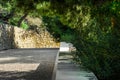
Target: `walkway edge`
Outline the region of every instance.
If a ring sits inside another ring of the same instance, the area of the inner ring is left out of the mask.
[[[56,58],[56,59],[53,72],[52,76],[52,80],[56,80],[57,69],[58,63],[59,51],[58,52]]]

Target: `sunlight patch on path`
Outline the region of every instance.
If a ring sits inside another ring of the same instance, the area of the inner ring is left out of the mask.
[[[0,62],[13,60],[17,60],[19,58],[13,57],[8,57],[6,58],[0,58]]]
[[[9,63],[11,64],[1,64],[0,67],[0,71],[27,71],[36,70],[37,68],[40,64],[41,63],[32,63],[34,64],[30,63],[29,64],[27,63],[11,63],[13,64]]]

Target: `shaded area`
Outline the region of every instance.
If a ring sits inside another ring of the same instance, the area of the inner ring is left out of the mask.
[[[94,74],[94,73],[90,71],[87,69],[82,65],[75,64],[72,60],[70,54],[69,56],[67,55],[69,54],[63,54],[59,56],[59,60],[57,69],[56,80],[98,80]],[[67,58],[64,56],[68,56]]]
[[[75,36],[74,35],[76,34],[72,33],[76,31],[70,27],[69,26],[64,24],[61,22],[59,17],[58,16],[54,17],[42,16],[42,19],[47,29],[53,36],[56,40],[57,41],[61,41],[72,42],[73,41]]]
[[[36,70],[26,71],[0,71],[0,80],[52,80],[53,71],[54,67],[54,64],[53,63],[49,63],[43,62],[41,65],[40,64]]]
[[[0,80],[48,80],[51,78],[47,79],[49,78],[45,78],[47,77],[44,75],[41,77],[39,72],[37,71],[21,72],[17,71],[9,71],[3,72],[5,71],[0,71]],[[46,73],[46,75],[47,75],[47,74]],[[46,77],[44,77],[44,76],[45,76]],[[48,77],[49,77],[49,76],[48,75]]]
[[[40,78],[38,79],[42,80],[51,80],[53,75],[54,75],[53,70],[55,69],[53,68],[55,63],[51,63],[47,61],[48,62],[44,61],[42,62],[41,63],[38,67],[36,71],[37,75],[34,75]],[[36,80],[36,79],[35,78],[35,80]]]
[[[40,63],[42,61],[47,61],[54,62],[58,51],[58,48],[53,48],[41,49],[37,48],[39,49],[36,49],[32,48],[34,49],[31,48],[27,49],[14,49],[2,51],[0,51],[0,59],[3,58],[1,59],[6,58],[13,58],[15,59],[7,60],[0,61],[0,64],[3,64],[8,63],[6,64],[11,63]]]
[[[0,80],[27,80],[29,77],[29,80],[33,80],[35,79],[30,79],[30,76],[35,72],[33,71],[29,72],[25,72],[11,71],[6,72],[8,71],[4,72],[5,71],[0,71]],[[34,75],[34,77],[35,77],[35,76]],[[36,78],[36,80],[37,80],[37,79]]]

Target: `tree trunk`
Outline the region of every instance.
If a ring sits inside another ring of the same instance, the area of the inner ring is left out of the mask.
[[[20,27],[23,20],[27,17],[28,13],[25,13],[20,19],[18,22],[18,27]]]

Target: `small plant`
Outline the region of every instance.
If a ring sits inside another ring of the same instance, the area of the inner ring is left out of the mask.
[[[28,24],[27,24],[24,22],[22,22],[21,27],[22,28],[26,30],[29,28]]]

